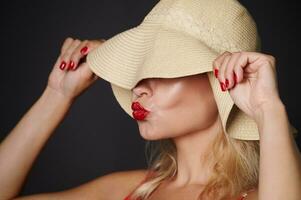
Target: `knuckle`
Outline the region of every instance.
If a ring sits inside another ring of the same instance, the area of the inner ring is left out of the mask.
[[[70,52],[69,56],[71,60],[73,60],[74,61],[77,56],[76,57],[76,52]]]
[[[76,60],[79,60],[81,55],[80,50],[81,49],[76,49],[78,50],[74,50],[71,55],[72,58]]]
[[[64,56],[65,58],[66,56],[66,58],[71,56],[73,51],[71,51],[73,50],[69,48],[65,51]]]
[[[231,66],[229,66],[229,63],[225,68],[225,76],[226,76],[230,75],[233,70],[233,67]]]
[[[75,39],[74,42],[76,44],[80,44],[81,42],[81,40],[77,39]]]
[[[101,39],[98,40],[94,40],[90,41],[90,47],[92,48],[96,48],[103,43],[105,42],[101,41]]]
[[[71,59],[69,60],[72,60],[75,66],[78,65],[78,61],[77,57],[73,56],[69,58]]]
[[[264,59],[261,61],[262,62],[257,64],[261,65],[259,64],[264,65],[271,65],[272,64],[270,60],[268,59]]]
[[[65,42],[72,41],[73,41],[73,38],[71,37],[67,37],[65,40]]]
[[[269,54],[269,59],[273,62],[271,63],[275,63],[276,62],[276,58],[274,56],[270,55]]]
[[[242,51],[238,52],[238,56],[241,57],[244,53],[245,52]]]
[[[240,51],[237,51],[232,53],[234,55],[232,56],[236,56],[240,55],[241,52]]]
[[[219,62],[216,60],[214,60],[213,63],[213,67],[215,68],[219,68]]]
[[[81,42],[86,45],[87,45],[91,42],[90,41],[86,39]]]
[[[60,49],[60,53],[63,54],[64,52],[65,49],[66,51],[67,46],[71,43],[73,42],[73,38],[69,37],[68,37],[64,40],[63,44]]]
[[[65,61],[66,60],[66,56],[63,54],[62,53],[59,57],[59,58],[61,61]]]
[[[224,59],[222,64],[222,68],[226,68],[228,67],[229,62],[231,58],[231,55],[226,55]],[[226,70],[227,69],[225,69],[225,70]]]

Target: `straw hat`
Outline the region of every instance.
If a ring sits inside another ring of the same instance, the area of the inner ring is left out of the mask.
[[[156,4],[139,25],[118,34],[109,39],[97,48],[91,51],[87,56],[87,62],[92,71],[97,75],[110,83],[114,94],[122,109],[133,118],[132,113],[131,104],[132,94],[131,90],[140,80],[153,77],[170,78],[192,75],[206,72],[213,90],[214,95],[225,133],[229,134],[233,138],[245,140],[260,140],[256,122],[248,116],[235,105],[229,93],[221,91],[219,82],[214,76],[212,62],[219,55],[225,51],[233,52],[236,51],[260,51],[260,39],[257,30],[256,24],[250,14],[245,7],[235,0],[161,0]],[[292,126],[290,126],[292,134],[298,131]]]

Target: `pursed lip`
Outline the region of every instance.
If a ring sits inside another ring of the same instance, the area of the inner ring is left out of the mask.
[[[133,111],[133,113],[132,113],[135,119],[140,120],[146,119],[145,118],[150,111],[149,111],[142,106],[139,102],[133,102],[131,107]]]

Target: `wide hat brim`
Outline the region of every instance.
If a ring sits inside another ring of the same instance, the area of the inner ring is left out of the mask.
[[[180,77],[202,73],[207,73],[214,95],[218,108],[219,113],[225,133],[230,135],[233,138],[244,140],[260,140],[257,125],[254,120],[241,111],[234,103],[228,91],[221,92],[219,80],[214,77],[212,62],[219,54],[201,41],[196,38],[182,32],[168,28],[163,28],[156,24],[146,23],[122,32],[109,39],[97,48],[91,51],[87,56],[87,62],[92,71],[98,76],[110,83],[114,95],[121,107],[129,116],[133,118],[131,106],[132,102],[132,93],[131,89],[142,79],[155,77],[168,78]],[[297,131],[292,125],[289,130],[293,133],[297,133]]]

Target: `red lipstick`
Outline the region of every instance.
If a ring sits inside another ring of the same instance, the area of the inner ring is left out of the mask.
[[[132,113],[135,119],[140,120],[146,119],[145,118],[150,111],[146,110],[139,102],[133,102],[131,107],[133,111]]]

